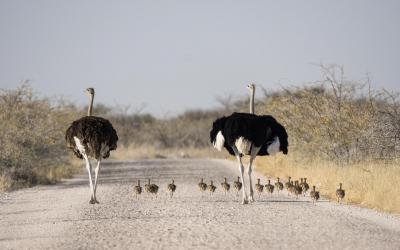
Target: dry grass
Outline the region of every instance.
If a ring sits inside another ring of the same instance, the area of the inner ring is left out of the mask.
[[[356,204],[375,210],[400,213],[400,197],[397,193],[398,189],[396,185],[400,182],[400,168],[394,164],[386,164],[374,162],[366,162],[344,166],[340,166],[327,161],[318,159],[306,160],[300,156],[291,154],[291,156],[280,155],[273,157],[261,157],[256,160],[257,170],[269,177],[277,177],[286,178],[289,176],[298,179],[302,177],[307,177],[310,184],[316,186],[323,196],[332,200],[336,199],[335,192],[338,187],[338,183],[343,182],[343,187],[346,191],[345,203]]]
[[[128,146],[119,145],[117,150],[111,153],[111,159],[122,160],[138,159],[163,158],[221,158],[221,153],[215,150],[211,147],[205,148],[196,148],[192,147],[184,148],[164,148],[160,149],[156,147],[148,145],[135,145],[133,144]]]
[[[36,184],[54,184],[60,181],[65,178],[71,178],[74,174],[78,172],[81,167],[81,162],[77,160],[73,159],[69,164],[58,165],[54,166],[50,166],[42,168],[35,168],[36,183],[30,183],[23,180],[17,180],[10,177],[12,176],[5,174],[0,174],[0,192],[4,192],[26,187],[30,187]]]

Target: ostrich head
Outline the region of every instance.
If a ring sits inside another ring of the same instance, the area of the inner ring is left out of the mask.
[[[90,96],[94,95],[95,91],[94,93],[94,88],[88,87],[90,88],[87,88],[85,92]]]
[[[247,86],[247,89],[251,92],[253,92],[255,89],[255,84],[251,83],[250,82]]]

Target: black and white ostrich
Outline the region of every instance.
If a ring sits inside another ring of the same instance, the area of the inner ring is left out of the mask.
[[[244,168],[242,162],[242,158],[245,154],[250,156],[250,160],[247,173],[249,177],[250,193],[250,201],[254,201],[251,175],[253,162],[257,155],[263,156],[275,154],[279,152],[288,153],[288,136],[284,127],[271,116],[267,115],[258,115],[246,113],[235,113],[229,116],[220,118],[214,121],[212,129],[210,133],[210,138],[211,142],[215,148],[221,151],[224,146],[231,155],[236,156],[239,166],[240,175],[243,185],[243,195],[242,204],[248,203],[245,184],[243,174]],[[251,111],[254,111],[254,85],[248,85],[251,92],[250,105]]]
[[[91,194],[90,204],[99,203],[96,198],[96,191],[101,160],[110,156],[110,151],[117,148],[118,137],[116,132],[111,123],[107,120],[101,117],[91,116],[92,112],[94,96],[94,88],[88,88],[85,92],[89,95],[90,101],[87,116],[74,121],[66,131],[65,139],[68,147],[72,149],[75,155],[79,158],[85,160],[89,178],[89,182]],[[97,165],[95,169],[95,179],[93,184],[92,177],[92,167],[90,161],[91,158],[97,160]]]

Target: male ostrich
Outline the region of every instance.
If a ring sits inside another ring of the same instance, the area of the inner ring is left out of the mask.
[[[90,203],[91,204],[99,203],[96,198],[96,191],[98,179],[98,175],[100,170],[100,165],[102,158],[109,158],[111,150],[115,150],[117,146],[118,137],[116,132],[111,123],[107,120],[101,117],[91,116],[92,112],[94,96],[94,88],[88,88],[85,92],[89,95],[90,101],[88,109],[88,113],[86,117],[83,117],[73,122],[67,130],[65,137],[68,147],[72,149],[75,155],[79,158],[85,160],[89,178],[89,182],[91,194]],[[89,157],[97,160],[97,165],[95,169],[95,179],[93,185],[92,176],[92,168]]]
[[[243,175],[244,168],[242,162],[242,158],[245,154],[250,156],[250,160],[247,173],[249,177],[250,193],[250,201],[254,201],[253,194],[253,188],[251,176],[253,162],[257,155],[273,155],[280,151],[287,155],[288,151],[288,136],[284,127],[275,120],[272,116],[266,115],[257,115],[245,113],[235,113],[229,116],[220,118],[214,121],[212,129],[210,133],[210,139],[215,148],[221,151],[224,146],[231,155],[236,156],[239,166],[240,175],[243,185],[243,191],[242,204],[248,203],[248,198],[246,192],[246,187]],[[250,105],[251,111],[254,111],[254,85],[248,85],[251,92]]]

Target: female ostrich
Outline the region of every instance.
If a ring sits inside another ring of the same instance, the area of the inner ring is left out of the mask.
[[[90,101],[88,109],[88,113],[86,117],[83,117],[73,122],[67,130],[65,137],[68,147],[72,149],[75,155],[79,158],[85,160],[89,178],[89,182],[91,194],[90,204],[99,203],[96,198],[96,192],[99,170],[100,172],[100,165],[102,158],[109,158],[111,150],[115,150],[117,146],[118,137],[116,132],[111,123],[107,120],[101,117],[91,116],[92,112],[94,96],[94,88],[88,88],[85,92],[89,95]],[[95,169],[95,179],[93,185],[92,178],[92,168],[89,157],[97,160],[97,165]]]
[[[284,127],[275,120],[272,116],[266,115],[257,115],[245,113],[235,113],[229,116],[220,118],[214,121],[212,129],[210,133],[210,139],[215,148],[221,151],[224,146],[231,155],[236,156],[239,166],[240,175],[243,185],[243,191],[242,204],[248,203],[245,184],[243,174],[244,168],[242,162],[243,155],[250,155],[250,160],[247,173],[249,177],[250,193],[250,201],[254,201],[251,175],[252,171],[252,164],[257,155],[272,155],[281,152],[288,154],[288,136]],[[251,97],[251,111],[254,111],[254,98]],[[253,97],[254,89],[249,86]]]

